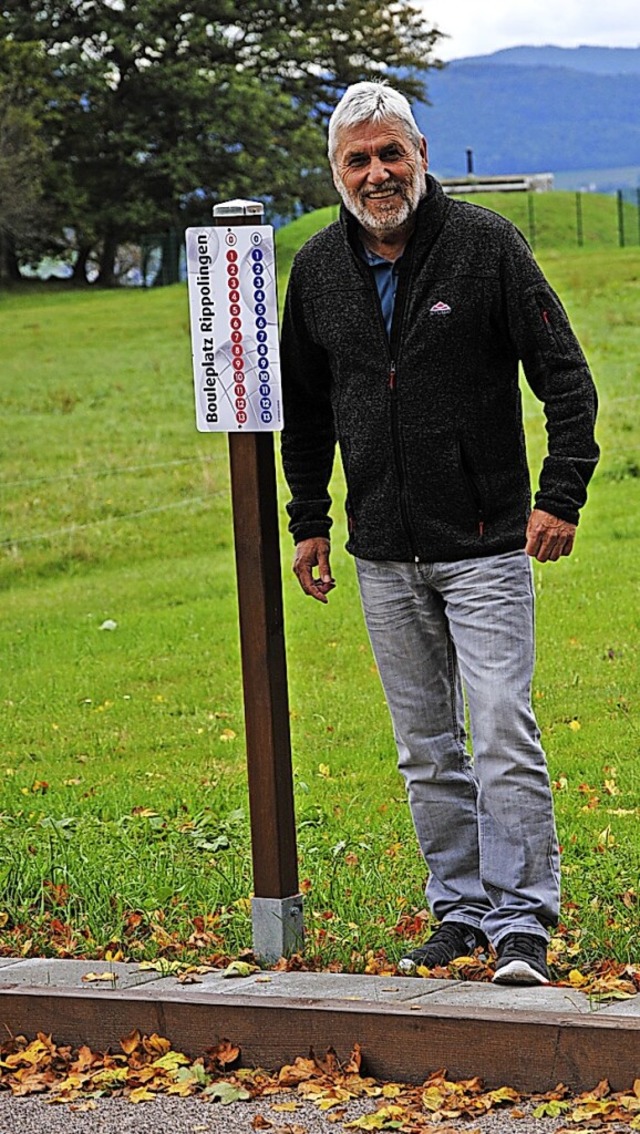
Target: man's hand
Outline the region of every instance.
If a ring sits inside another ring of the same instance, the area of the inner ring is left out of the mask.
[[[331,575],[329,558],[330,554],[330,541],[325,537],[316,537],[299,542],[296,546],[293,569],[304,592],[320,602],[327,603],[327,595],[335,586],[335,581]],[[317,565],[319,572],[319,577],[314,579],[312,573]]]
[[[555,561],[561,557],[570,555],[574,542],[576,530],[576,525],[569,523],[539,509],[534,509],[531,513],[527,527],[527,540],[525,549],[528,555],[535,558],[540,562]]]

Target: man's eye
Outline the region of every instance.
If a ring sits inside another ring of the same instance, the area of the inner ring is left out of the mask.
[[[394,148],[387,149],[381,152],[381,160],[386,161],[394,162],[400,159],[401,153],[397,148],[393,147]]]
[[[347,164],[351,167],[361,166],[364,165],[367,159],[366,159],[365,155],[352,155],[348,160]]]

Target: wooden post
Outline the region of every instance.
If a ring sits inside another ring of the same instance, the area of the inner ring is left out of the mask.
[[[625,241],[624,210],[624,199],[622,190],[617,190],[617,207],[618,229],[618,239],[620,247],[625,247]]]
[[[290,734],[273,432],[229,433],[229,445],[243,680],[254,890],[252,905],[253,941],[255,953],[270,961],[303,947],[302,897],[299,893]],[[261,224],[262,205],[255,202],[226,202],[214,208],[215,225]]]
[[[529,189],[527,193],[528,217],[529,241],[531,247],[535,252],[536,244],[536,224],[535,215],[534,194],[534,190]]]

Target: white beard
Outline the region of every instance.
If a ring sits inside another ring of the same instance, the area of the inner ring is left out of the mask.
[[[353,194],[347,189],[338,173],[334,171],[334,181],[345,207],[354,215],[364,229],[379,237],[392,234],[405,225],[416,210],[420,201],[426,190],[426,174],[422,168],[417,167],[412,183],[408,186],[401,186],[395,181],[388,182],[386,187],[397,187],[401,194],[401,201],[391,200],[386,204],[383,200],[378,202],[375,213],[368,209],[365,196]]]

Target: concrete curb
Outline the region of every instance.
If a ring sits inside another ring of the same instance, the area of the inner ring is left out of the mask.
[[[156,1032],[169,1038],[175,1048],[195,1057],[224,1037],[240,1045],[244,1064],[275,1068],[307,1053],[311,1046],[319,1054],[332,1045],[344,1060],[356,1042],[361,1044],[366,1071],[381,1079],[421,1082],[433,1071],[444,1067],[452,1078],[480,1077],[490,1089],[505,1084],[527,1092],[547,1091],[563,1081],[571,1090],[587,1090],[606,1077],[615,1091],[629,1088],[640,1072],[640,997],[596,1006],[585,994],[563,987],[507,988],[488,984],[340,974],[264,972],[240,979],[224,980],[220,971],[206,974],[190,985],[131,964],[39,959],[0,959],[0,1024],[11,1034],[52,1033],[58,1042],[86,1044],[97,1050],[116,1048],[120,1039],[136,1028],[147,1035]],[[111,972],[112,980],[87,983],[83,976]]]

